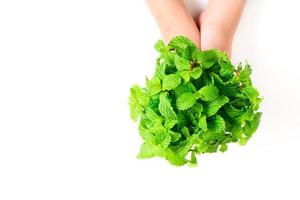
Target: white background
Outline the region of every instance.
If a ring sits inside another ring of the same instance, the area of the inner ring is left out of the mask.
[[[155,23],[142,0],[124,1],[81,1],[75,0],[29,1],[3,0],[0,4],[0,200],[19,199],[41,200],[48,199],[85,199],[152,199],[243,199],[247,200],[260,199],[300,199],[300,166],[299,162],[300,154],[300,90],[299,59],[300,31],[299,24],[300,14],[298,1],[262,0],[248,0],[234,43],[233,54],[233,63],[246,60],[253,65],[253,81],[264,97],[262,122],[258,131],[246,147],[231,144],[229,152],[200,156],[198,168],[183,167],[179,168],[170,166],[167,162],[161,159],[139,160],[135,158],[141,144],[136,125],[130,120],[127,100],[130,86],[135,83],[144,84],[145,75],[149,76],[153,73],[156,54],[152,46],[160,36]]]

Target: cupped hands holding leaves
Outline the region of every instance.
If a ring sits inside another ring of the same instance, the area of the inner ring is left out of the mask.
[[[223,52],[226,52],[229,57],[231,56],[231,48],[234,35],[236,29],[246,0],[208,0],[208,5],[202,13],[199,13],[196,19],[193,18],[185,6],[185,1],[181,0],[146,0],[147,3],[158,25],[163,38],[166,43],[176,36],[182,35],[193,41],[197,47],[203,50],[213,49],[217,49]]]

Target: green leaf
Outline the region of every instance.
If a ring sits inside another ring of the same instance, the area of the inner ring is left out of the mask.
[[[184,51],[185,50],[189,48],[194,49],[196,49],[197,48],[195,44],[189,39],[183,36],[177,36],[175,37],[170,41],[168,45],[170,49],[174,49],[175,50],[180,54],[182,54]]]
[[[259,98],[259,93],[257,89],[252,86],[246,86],[242,91],[242,92],[250,101],[253,109],[256,110],[259,108],[259,104],[262,100],[263,99]]]
[[[172,120],[177,120],[177,116],[172,107],[170,102],[167,97],[167,93],[161,93],[160,96],[159,109],[159,113],[160,111],[161,115],[167,119]]]
[[[220,108],[224,105],[229,102],[229,98],[225,96],[221,96],[219,97],[213,101],[209,103],[206,111],[206,115],[209,117],[217,113]]]
[[[195,115],[191,112],[187,112],[187,115],[188,119],[190,122],[192,126],[197,126],[198,123]]]
[[[235,84],[227,83],[224,85],[220,85],[219,87],[220,95],[224,95],[230,97],[234,97],[240,93],[239,86],[240,85]]]
[[[191,135],[188,139],[183,141],[178,147],[177,150],[177,154],[181,157],[185,158],[188,153],[193,145],[195,144],[197,139],[198,139],[198,136],[196,134],[192,134],[194,135]]]
[[[152,135],[151,130],[148,130],[147,127],[146,127],[142,124],[140,124],[139,127],[139,133],[142,139],[146,142],[150,144],[155,144],[155,138],[153,134]]]
[[[259,91],[258,93],[257,89],[252,86],[246,86],[242,91],[243,94],[247,96],[247,98],[248,98],[252,101],[258,100],[257,99],[259,95]]]
[[[131,100],[130,103],[130,114],[131,118],[133,121],[137,121],[138,118],[142,112],[143,109],[142,106],[139,105],[135,103]]]
[[[166,129],[170,129],[174,127],[174,125],[178,123],[178,120],[177,119],[173,119],[167,118],[165,121],[164,125]]]
[[[220,151],[223,152],[227,151],[228,149],[228,148],[227,144],[221,144]]]
[[[229,63],[220,63],[220,71],[219,73],[221,77],[228,77],[230,78],[234,76],[234,67]]]
[[[223,85],[224,87],[225,83],[220,77],[220,76],[214,73],[211,73],[211,77],[212,76],[214,81],[217,86],[219,85]]]
[[[174,63],[178,71],[182,71],[191,69],[190,68],[190,64],[189,61],[177,55],[174,58]]]
[[[167,49],[167,48],[162,40],[158,40],[155,44],[155,48],[158,52],[162,53],[168,50]]]
[[[178,97],[185,93],[192,93],[196,92],[196,90],[195,86],[191,83],[189,81],[189,83],[182,85],[178,86],[174,91],[175,91],[176,97]]]
[[[196,102],[196,98],[194,94],[189,92],[187,93],[185,93],[178,97],[177,102],[176,100],[176,105],[179,110],[185,110],[193,106]]]
[[[245,64],[247,65],[242,69],[242,67],[240,63],[238,72],[237,76],[237,80],[245,84],[251,84],[250,76],[252,72],[252,70],[249,64]]]
[[[236,141],[240,140],[241,139],[243,135],[242,126],[240,122],[234,122],[232,125],[231,130],[230,128],[231,134]]]
[[[258,91],[253,87],[252,86],[248,86],[244,88],[242,92],[242,93],[248,97],[250,99],[248,100],[255,101],[256,101],[259,95]]]
[[[207,131],[202,134],[202,138],[205,143],[208,144],[209,144],[207,151],[207,152],[211,153],[212,152],[216,152],[218,149],[219,143],[221,143],[225,141],[227,137],[226,136],[224,133],[225,132],[214,132],[209,129]]]
[[[177,114],[178,120],[178,127],[179,129],[185,126],[189,123],[189,121],[187,117],[187,113],[186,115],[185,111],[178,111],[178,116]]]
[[[215,115],[209,122],[208,124],[208,128],[213,132],[220,133],[218,132],[223,132],[225,129],[225,122],[223,118],[219,115]]]
[[[207,125],[206,116],[204,115],[200,117],[198,123],[198,127],[204,131],[208,130],[207,129]]]
[[[205,50],[207,51],[203,51],[198,58],[201,65],[204,69],[207,69],[211,67],[216,63],[218,62],[218,58],[219,52],[216,50]]]
[[[202,73],[202,69],[199,67],[195,68],[194,68],[190,75],[193,79],[198,79],[201,75]]]
[[[153,122],[157,121],[161,122],[162,120],[161,116],[160,116],[155,112],[150,108],[152,107],[148,107],[145,109],[145,113],[144,117],[150,121]]]
[[[226,104],[224,107],[224,108],[226,112],[230,117],[235,118],[240,116],[244,114],[246,112],[242,109],[240,110],[234,107],[230,104]]]
[[[174,74],[169,74],[171,75],[167,75],[163,80],[162,85],[162,89],[165,90],[171,90],[177,87],[181,82],[181,80],[179,76]]]
[[[262,114],[261,112],[257,112],[254,116],[253,120],[252,121],[248,121],[243,129],[244,133],[249,137],[251,137],[256,131],[260,123],[260,121]]]
[[[187,163],[186,159],[185,158],[178,155],[177,152],[172,151],[174,150],[168,149],[168,151],[166,153],[166,159],[173,165],[177,166],[181,166]]]
[[[143,106],[145,106],[148,104],[149,100],[147,96],[146,96],[144,91],[138,85],[134,85],[130,90],[129,102],[130,108],[130,116],[135,122],[140,115],[143,109]]]
[[[179,71],[175,73],[177,74],[176,75],[180,76],[184,81],[184,83],[188,83],[190,80],[190,71]]]
[[[149,102],[148,107],[152,109],[153,111],[158,112],[158,108],[160,96],[160,94],[161,93],[157,94],[151,97]]]
[[[151,96],[152,96],[159,93],[161,90],[161,86],[160,79],[157,77],[153,77],[153,79],[152,80],[148,80],[146,83],[146,87],[147,93]]]
[[[187,127],[183,127],[181,130],[182,134],[186,137],[184,138],[189,138],[190,137],[190,133]]]
[[[149,120],[143,116],[142,115],[140,126],[140,132],[143,134],[148,133],[152,133],[150,134],[155,135],[161,132],[165,131],[165,129],[162,124],[161,121],[162,120],[157,120],[153,121]],[[146,142],[147,141],[152,142],[152,138],[149,138],[150,140],[147,138],[144,138]]]
[[[218,58],[219,63],[223,62],[227,63],[231,63],[229,58],[226,52],[223,52],[219,51],[218,54],[219,60]]]
[[[155,135],[155,139],[156,145],[161,145],[162,149],[166,149],[169,145],[171,141],[171,136],[168,132],[164,131],[162,131]]]
[[[167,66],[171,66],[172,65],[173,67],[174,63],[174,59],[176,55],[173,51],[166,51],[168,52],[161,53],[160,57],[161,61],[161,64],[163,64]]]
[[[165,73],[166,65],[163,63],[161,63],[161,59],[159,57],[156,62],[156,66],[155,75],[153,75],[157,77],[161,80],[163,80],[166,75]]]
[[[196,94],[196,98],[200,98],[204,101],[212,101],[216,99],[218,97],[219,93],[218,88],[213,85],[208,85],[210,86],[205,86],[200,89]]]
[[[138,155],[137,154],[137,158],[145,159],[147,158],[151,158],[157,155],[160,151],[161,150],[157,147],[153,145],[147,143],[143,143],[140,148],[140,151]]]
[[[191,156],[189,163],[189,166],[192,167],[196,167],[197,165],[197,160],[195,152],[193,152],[192,151]]]
[[[190,108],[190,109],[192,113],[196,114],[196,115],[198,119],[200,117],[203,110],[203,105],[201,103],[197,102]]]
[[[168,131],[171,136],[171,142],[175,142],[179,140],[181,138],[181,134],[177,132],[169,130]]]

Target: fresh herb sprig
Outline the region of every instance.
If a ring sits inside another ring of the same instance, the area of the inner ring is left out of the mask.
[[[226,54],[217,50],[200,51],[188,38],[181,36],[176,36],[167,46],[160,40],[155,44],[155,48],[161,55],[157,58],[155,74],[151,79],[147,79],[145,89],[135,84],[130,90],[129,104],[131,118],[135,121],[139,120],[139,132],[143,141],[137,158],[150,158],[156,156],[166,158],[172,165],[181,166],[187,163],[191,166],[197,166],[196,154],[219,152],[226,152],[228,143],[238,143],[244,145],[257,130],[262,113],[257,111],[262,100],[257,89],[252,84],[250,77],[252,71],[249,63],[244,66],[240,63],[237,68],[233,66]]]

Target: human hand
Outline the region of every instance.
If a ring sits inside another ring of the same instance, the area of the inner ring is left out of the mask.
[[[168,42],[177,35],[182,35],[191,39],[197,46],[203,50],[210,49],[218,49],[225,52],[231,57],[231,50],[232,42],[237,25],[245,3],[245,0],[209,0],[207,8],[201,13],[198,19],[194,21],[191,15],[187,10],[182,0],[147,0],[150,9],[159,26],[162,36],[166,42]]]
[[[157,23],[164,41],[167,43],[175,36],[182,35],[190,39],[200,48],[200,33],[195,21],[191,15],[186,8],[182,0],[146,0],[149,8]]]
[[[226,52],[229,57],[231,56],[232,47],[232,43],[235,31],[237,26],[246,0],[209,0],[207,8],[201,13],[198,20],[200,25],[201,34],[201,38],[200,45],[202,50],[213,49],[218,49],[222,51]]]

